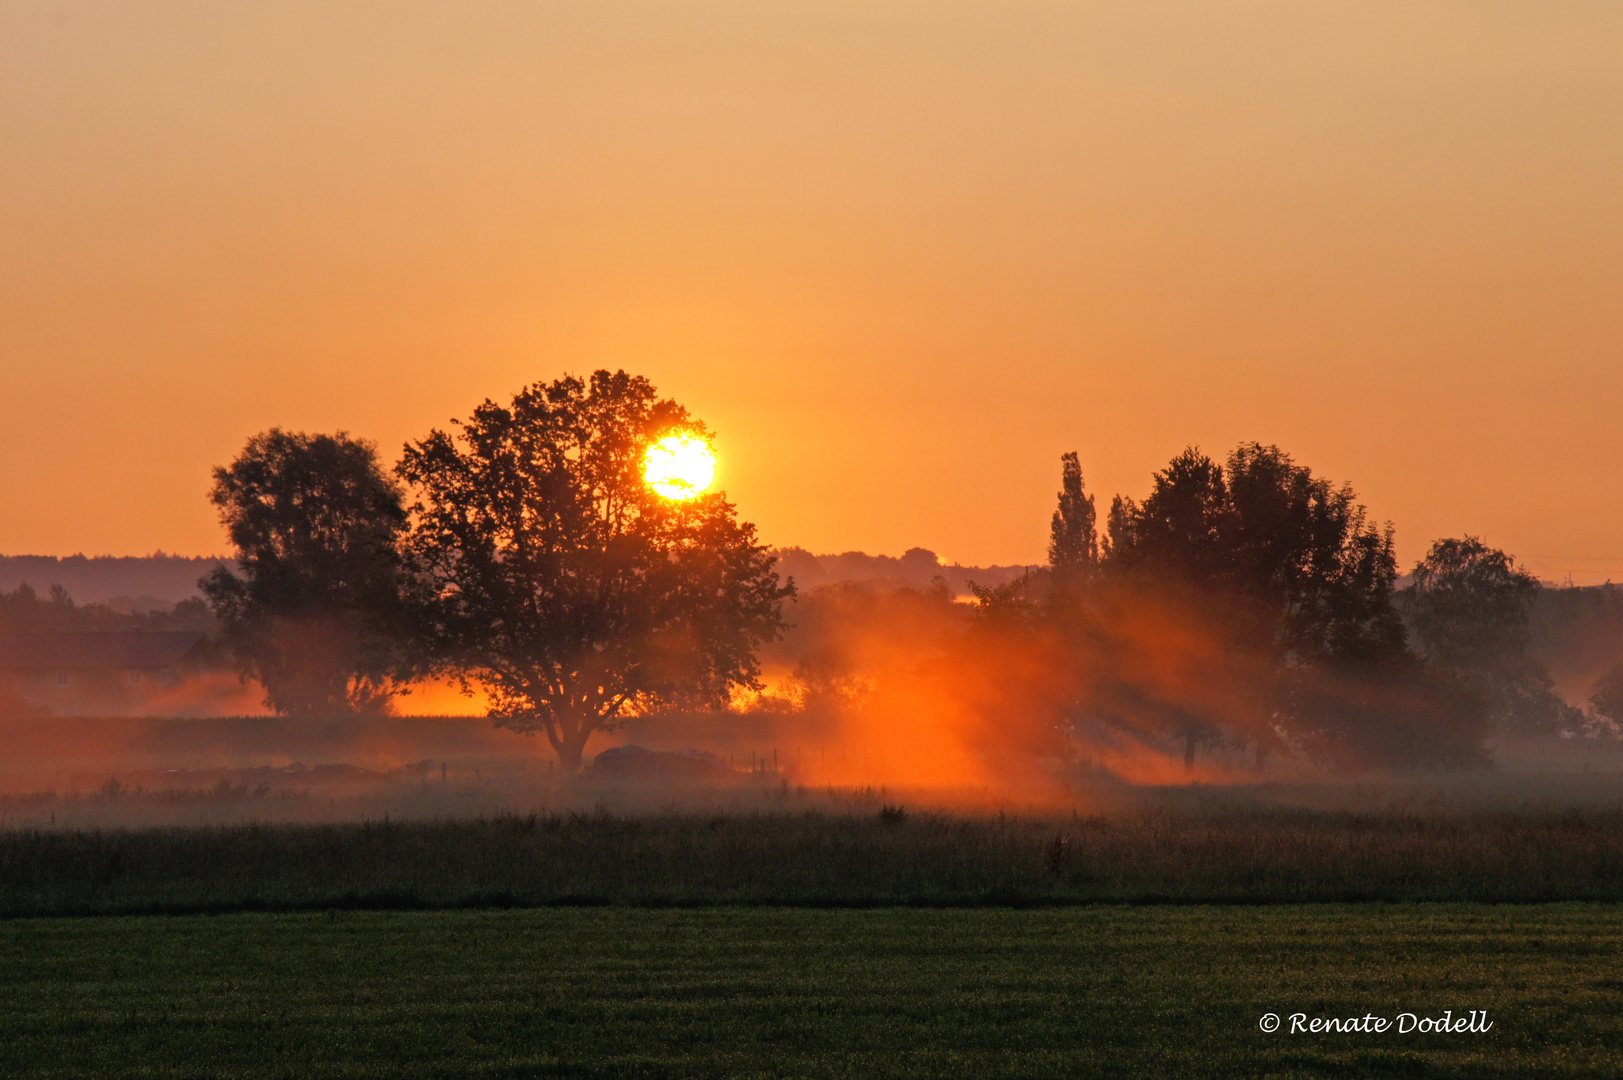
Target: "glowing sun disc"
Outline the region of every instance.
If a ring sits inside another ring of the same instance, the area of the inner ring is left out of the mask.
[[[715,455],[703,439],[687,435],[671,435],[661,439],[648,448],[644,460],[644,479],[659,495],[676,500],[691,499],[703,493],[715,476]]]

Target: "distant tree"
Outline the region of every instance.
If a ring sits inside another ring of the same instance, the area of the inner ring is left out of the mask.
[[[12,593],[0,593],[0,627],[9,632],[64,632],[121,629],[127,627],[109,625],[105,616],[113,616],[113,622],[118,620],[117,615],[101,605],[79,606],[61,584],[50,584],[47,598],[41,598],[28,582],[21,582]]]
[[[1091,578],[1098,564],[1098,544],[1095,507],[1092,495],[1086,492],[1077,452],[1068,452],[1062,455],[1061,489],[1058,496],[1058,505],[1052,517],[1048,553],[1048,561],[1056,588],[1070,590]]]
[[[873,675],[859,669],[852,650],[836,643],[804,650],[788,681],[794,696],[793,700],[807,713],[827,715],[840,713],[861,707],[872,694],[876,681]]]
[[[1501,550],[1491,548],[1475,536],[1461,539],[1444,539],[1434,542],[1425,558],[1414,566],[1412,585],[1405,591],[1404,604],[1418,644],[1430,659],[1449,668],[1464,670],[1513,662],[1527,647],[1531,609],[1540,588],[1537,579]]]
[[[52,584],[48,598],[41,598],[29,583],[23,581],[11,592],[0,592],[0,633],[114,632],[136,630],[195,630],[213,634],[220,628],[204,600],[195,598],[179,601],[166,610],[120,611],[101,603],[77,604],[61,584]]]
[[[1596,716],[1611,723],[1615,730],[1623,724],[1623,660],[1608,670],[1598,681],[1589,700],[1590,708]]]
[[[1551,678],[1540,664],[1527,655],[1531,612],[1540,590],[1538,580],[1503,551],[1489,547],[1477,537],[1438,540],[1413,570],[1413,581],[1400,598],[1421,652],[1432,662],[1454,674],[1485,700],[1491,722],[1509,731],[1524,733],[1553,733],[1582,719],[1580,714],[1556,695]]]
[[[1013,580],[994,586],[982,586],[973,580],[967,583],[974,600],[972,611],[974,623],[985,628],[1008,630],[1028,630],[1037,627],[1044,613],[1038,598],[1050,588],[1049,574],[1041,567],[1034,571],[1029,570]]]
[[[27,633],[47,628],[45,605],[41,602],[35,589],[27,582],[21,582],[12,592],[0,592],[0,630],[9,633]]]
[[[398,472],[416,491],[410,542],[420,632],[440,668],[487,690],[495,723],[525,733],[544,732],[566,771],[578,769],[588,738],[638,711],[666,704],[722,704],[734,687],[759,687],[756,647],[779,634],[782,601],[793,589],[779,586],[771,555],[719,492],[678,501],[660,497],[642,479],[642,457],[653,439],[672,433],[705,434],[703,427],[675,402],[660,399],[647,379],[599,370],[587,382],[571,376],[524,389],[506,407],[487,400],[454,434],[436,430],[407,448]]]
[[[391,677],[399,661],[399,571],[395,541],[406,520],[399,487],[380,469],[374,444],[342,433],[312,435],[273,429],[252,437],[233,463],[215,470],[211,498],[232,541],[240,574],[221,566],[199,581],[242,673],[265,687],[267,704],[280,713],[376,711],[384,707],[395,689]]]

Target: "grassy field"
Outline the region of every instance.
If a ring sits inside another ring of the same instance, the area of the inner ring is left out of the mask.
[[[1545,1077],[1612,1076],[1623,1072],[1623,909],[1582,905],[1322,905],[1262,907],[1099,907],[1037,910],[567,909],[23,920],[0,923],[0,1074],[9,1077],[786,1077],[1376,1076]],[[1289,1016],[1437,1016],[1485,1009],[1493,1028],[1483,1033],[1289,1033]],[[1270,1011],[1286,1018],[1283,1031],[1263,1033],[1258,1019]]]
[[[526,815],[474,820],[107,830],[0,830],[0,916],[578,905],[1006,906],[1119,902],[1137,903],[1411,901],[1545,902],[1623,900],[1623,811],[1615,809],[1472,809],[1449,812],[1282,809],[1149,811],[1097,817],[955,816],[889,809],[859,813],[607,814]]]

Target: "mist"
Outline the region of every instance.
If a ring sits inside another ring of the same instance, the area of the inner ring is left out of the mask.
[[[589,758],[615,746],[707,751],[726,763],[727,773],[699,780],[680,776],[563,776],[544,741],[497,727],[478,713],[483,703],[443,681],[420,684],[391,704],[396,715],[291,718],[265,715],[257,687],[223,671],[202,672],[143,701],[146,716],[70,717],[12,713],[0,735],[9,752],[0,763],[0,816],[10,825],[77,826],[460,817],[550,809],[844,809],[882,803],[973,812],[1111,813],[1149,806],[1188,806],[1188,791],[1231,805],[1399,806],[1418,799],[1476,805],[1497,800],[1581,802],[1614,799],[1608,779],[1623,769],[1623,742],[1613,739],[1491,737],[1492,754],[1451,760],[1403,739],[1439,725],[1427,702],[1387,684],[1383,713],[1404,719],[1356,743],[1326,744],[1324,731],[1287,731],[1269,714],[1272,685],[1265,662],[1225,650],[1219,631],[1173,596],[1123,591],[1109,598],[1109,633],[1094,626],[1082,645],[1036,618],[1048,580],[1030,573],[966,597],[940,579],[923,589],[882,580],[844,581],[803,591],[786,609],[787,630],[761,651],[762,686],[719,710],[662,710],[634,716],[594,740]],[[1611,594],[1550,600],[1585,613],[1586,622],[1563,633],[1583,644],[1571,664],[1594,663],[1595,610],[1605,610]],[[1320,715],[1359,701],[1359,689],[1329,681],[1313,685]]]

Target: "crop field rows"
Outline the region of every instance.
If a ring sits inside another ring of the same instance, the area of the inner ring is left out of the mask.
[[[1349,1076],[1590,1077],[1622,1071],[1623,911],[1611,906],[1454,904],[918,910],[544,908],[518,911],[364,912],[4,921],[0,929],[0,1074],[9,1077],[285,1078],[440,1077],[818,1077]],[[1485,1014],[1488,1030],[1464,1033],[1266,1033],[1258,1024],[1264,1014],[1346,1017],[1436,1016]]]

